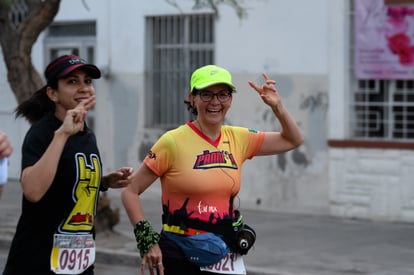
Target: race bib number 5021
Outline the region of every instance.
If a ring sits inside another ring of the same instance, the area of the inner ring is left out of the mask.
[[[93,264],[95,260],[95,243],[92,234],[82,235],[75,235],[55,234],[53,247],[51,255],[51,270],[57,274],[80,274]]]
[[[205,267],[201,267],[200,270],[209,272],[213,273],[226,274],[239,274],[241,275],[246,274],[246,271],[244,263],[243,258],[241,255],[233,253],[228,253],[225,257],[215,264]]]

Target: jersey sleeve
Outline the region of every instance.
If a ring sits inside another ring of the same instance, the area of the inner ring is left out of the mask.
[[[170,168],[174,161],[176,154],[176,146],[175,141],[172,135],[168,132],[163,135],[160,138],[153,146],[146,156],[144,160],[144,164],[150,169],[158,176],[161,176]]]
[[[264,139],[264,132],[261,132],[253,129],[241,127],[232,127],[236,134],[238,140],[239,138],[238,144],[242,146],[244,146],[244,154],[247,159],[250,159],[254,157],[257,153],[261,147]]]

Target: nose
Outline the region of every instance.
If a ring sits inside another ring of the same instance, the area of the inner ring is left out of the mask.
[[[94,94],[95,92],[93,86],[91,84],[83,82],[81,82],[81,83],[78,90],[80,91],[78,92],[87,93]]]
[[[219,99],[219,94],[218,93],[216,94],[213,93],[212,95],[212,99],[211,99],[210,103],[214,102],[215,103],[219,103],[220,104],[221,103]]]

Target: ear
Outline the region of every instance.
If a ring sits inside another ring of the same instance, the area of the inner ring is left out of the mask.
[[[195,96],[191,93],[188,93],[188,101],[191,102],[193,101]]]
[[[195,108],[195,100],[196,96],[194,94],[190,93],[188,95],[188,100],[191,104],[192,107]]]
[[[50,100],[54,102],[57,102],[58,98],[57,100],[57,94],[56,96],[57,91],[49,86],[46,89],[46,93]]]

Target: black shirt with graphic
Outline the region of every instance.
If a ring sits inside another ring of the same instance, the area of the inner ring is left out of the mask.
[[[55,274],[50,269],[50,260],[54,233],[69,234],[77,234],[94,233],[93,224],[99,192],[99,186],[101,179],[101,162],[95,135],[88,127],[84,130],[70,137],[67,141],[60,157],[55,177],[50,187],[40,201],[35,203],[30,202],[23,195],[22,202],[22,211],[11,246],[4,274]],[[33,125],[26,134],[22,148],[22,170],[35,164],[41,157],[53,139],[54,133],[62,124],[53,114],[49,114]],[[34,178],[29,180],[35,185],[38,179]],[[94,269],[92,265],[85,273]]]

